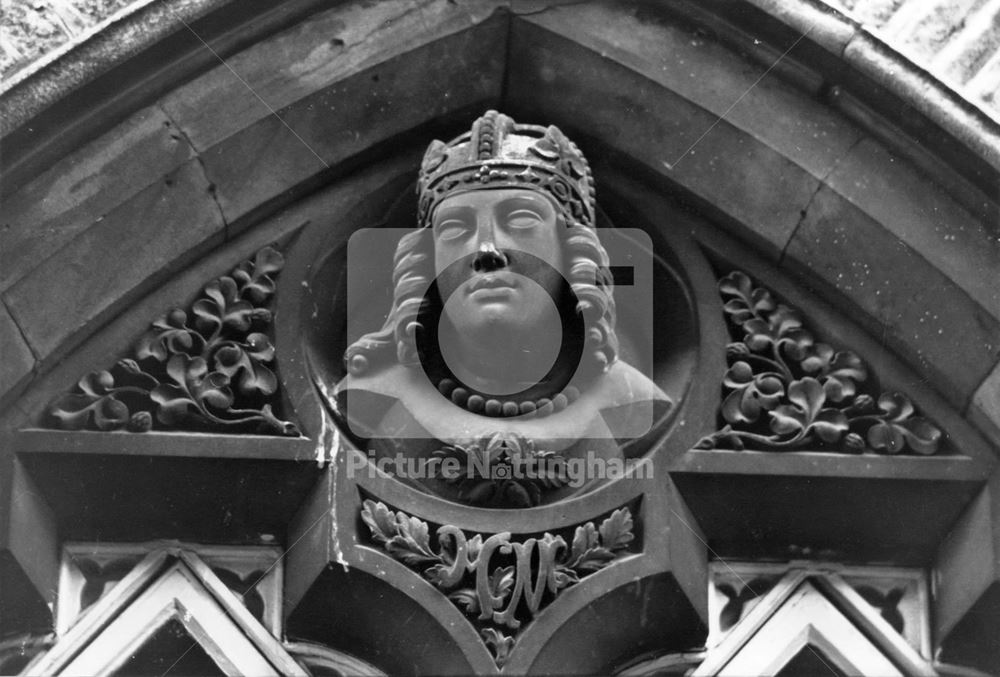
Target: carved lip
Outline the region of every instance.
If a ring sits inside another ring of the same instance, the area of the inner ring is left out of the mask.
[[[471,294],[477,291],[484,290],[512,290],[517,288],[518,284],[517,280],[505,274],[487,274],[476,276],[466,284],[466,293]]]

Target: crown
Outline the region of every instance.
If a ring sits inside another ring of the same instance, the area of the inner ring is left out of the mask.
[[[508,116],[491,109],[474,122],[471,130],[446,143],[436,140],[431,143],[424,155],[418,179],[418,227],[428,226],[434,210],[441,201],[451,195],[482,189],[509,188],[525,188],[541,192],[553,198],[569,224],[595,227],[595,192],[593,178],[587,161],[576,145],[554,126],[519,124]]]

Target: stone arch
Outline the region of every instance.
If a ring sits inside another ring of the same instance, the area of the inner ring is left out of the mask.
[[[700,247],[716,260],[747,266],[826,321],[831,334],[865,342],[870,356],[886,351],[881,377],[948,415],[969,445],[983,451],[1000,440],[1000,292],[989,276],[1000,268],[995,187],[1000,173],[998,121],[953,94],[852,21],[814,0],[783,4],[744,2],[709,6],[590,3],[568,7],[499,2],[343,3],[330,7],[306,0],[282,5],[205,2],[148,4],[15,83],[5,91],[5,207],[0,272],[4,356],[0,423],[6,432],[32,427],[48,401],[87,370],[112,358],[164,308],[187,301],[201,284],[270,241],[294,239],[307,222],[338,210],[363,209],[358,196],[395,193],[413,170],[428,136],[447,137],[487,107],[498,107],[519,119],[551,121],[582,142],[616,199],[650,200],[652,213],[683,221]],[[959,529],[995,528],[998,516],[995,499],[984,493]],[[974,603],[964,593],[944,602],[939,633],[945,637]],[[993,469],[987,452],[978,454],[977,488]],[[991,591],[995,608],[996,575],[976,580],[977,591]],[[941,567],[960,567],[966,542]],[[667,211],[643,194],[667,196]],[[313,448],[306,442],[294,452],[307,459]],[[752,36],[740,27],[752,22],[761,29]]]
[[[749,5],[716,13],[626,5],[526,12],[502,4],[386,6],[375,12],[347,3],[322,12],[304,4],[279,16],[265,12],[249,30],[250,10],[205,3],[194,17],[176,8],[144,9],[14,85],[5,93],[14,127],[8,134],[4,297],[12,359],[6,360],[7,401],[107,321],[172,274],[334,176],[343,176],[417,129],[444,129],[486,105],[500,105],[519,115],[549,119],[587,137],[595,147],[631,157],[641,170],[682,200],[714,215],[717,224],[782,268],[803,276],[827,299],[854,309],[865,327],[933,381],[948,401],[990,429],[985,412],[999,352],[996,289],[981,272],[995,269],[996,129],[987,115],[952,97],[839,14],[803,2],[774,17]],[[108,271],[100,260],[132,239],[146,244],[129,270]],[[761,19],[773,41],[752,51],[734,26],[742,17]],[[187,44],[189,54],[207,51],[193,33],[226,58],[153,59],[159,50]],[[804,28],[812,29],[761,82],[767,58]],[[116,30],[144,36],[128,54],[111,44]],[[887,131],[883,122],[901,102],[913,107],[897,130]],[[72,56],[95,60],[87,77],[68,66]],[[906,77],[892,82],[887,74],[892,57]],[[729,112],[732,91],[748,93]],[[109,86],[124,79],[128,96]]]

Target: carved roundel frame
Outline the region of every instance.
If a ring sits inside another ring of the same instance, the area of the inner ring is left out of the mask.
[[[606,202],[613,209],[614,218],[598,204],[598,233],[622,223],[645,230],[653,245],[653,313],[642,317],[619,303],[617,326],[624,359],[631,360],[629,334],[648,330],[653,336],[652,363],[638,365],[674,402],[656,424],[645,458],[661,455],[673,457],[689,449],[696,439],[692,431],[711,429],[718,402],[717,382],[725,367],[720,353],[702,347],[724,343],[724,329],[712,271],[698,248],[683,229],[668,223],[654,223],[655,216],[638,215],[626,200],[607,191]],[[347,241],[358,228],[407,228],[416,222],[416,202],[410,178],[401,174],[358,200],[347,211],[307,224],[287,251],[287,265],[279,282],[276,336],[282,377],[299,414],[305,435],[315,437],[335,422],[323,409],[338,381],[347,374],[342,358],[344,350],[358,336],[348,336],[347,313],[357,309],[347,307]],[[371,293],[361,311],[372,321],[365,331],[378,330],[392,301],[392,248],[383,244],[384,252],[371,258],[387,264],[370,270]],[[402,489],[410,489],[398,481],[381,479]],[[619,479],[592,490],[601,493]],[[479,508],[448,502],[467,511]]]

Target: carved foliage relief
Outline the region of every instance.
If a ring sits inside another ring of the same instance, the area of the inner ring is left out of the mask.
[[[276,351],[266,333],[273,319],[268,306],[275,292],[275,280],[285,260],[277,250],[265,246],[255,257],[236,266],[231,273],[211,281],[187,310],[176,307],[155,321],[134,347],[133,357],[120,360],[110,369],[91,372],[80,379],[75,389],[52,404],[48,412],[50,422],[60,429],[143,432],[154,428],[165,429],[182,428],[215,432],[249,432],[284,435],[299,435],[295,425],[276,416],[272,407],[279,384],[271,366]]]
[[[797,310],[777,301],[768,289],[755,285],[747,275],[737,270],[721,279],[718,285],[733,342],[726,345],[728,368],[723,381],[724,397],[720,414],[722,428],[698,442],[698,449],[818,450],[860,453],[931,455],[938,452],[942,433],[937,427],[917,414],[911,400],[900,392],[877,392],[869,382],[869,369],[858,355],[848,350],[838,350],[814,339]]]
[[[561,536],[546,532],[541,536],[516,541],[508,531],[484,537],[481,533],[470,536],[456,526],[444,525],[436,530],[436,547],[432,546],[429,524],[401,511],[393,511],[381,502],[366,500],[361,514],[374,542],[397,560],[419,572],[472,619],[499,666],[503,666],[517,639],[510,632],[518,630],[564,590],[626,554],[634,539],[632,514],[627,507],[616,510],[598,525],[591,521],[575,528],[570,544]]]

